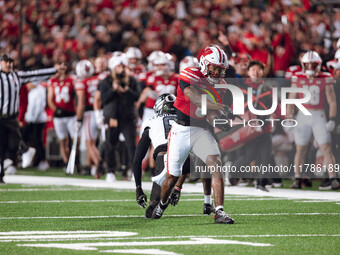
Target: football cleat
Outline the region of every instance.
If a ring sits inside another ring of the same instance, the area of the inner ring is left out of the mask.
[[[320,190],[330,190],[332,188],[332,184],[330,179],[329,178],[325,178],[327,179],[324,179],[322,183],[320,184],[319,189]]]
[[[208,203],[204,203],[203,210],[203,214],[205,214],[210,215],[210,214],[215,212],[215,209],[213,205]]]
[[[294,189],[301,189],[302,181],[300,178],[296,178],[293,183],[291,187],[289,188]]]
[[[159,202],[155,208],[154,208],[151,218],[153,219],[157,219],[161,218],[163,213],[165,209],[162,209],[160,205],[160,204]]]
[[[337,179],[333,179],[331,182],[331,189],[334,190],[340,189],[340,183]]]
[[[215,215],[214,217],[215,223],[220,224],[232,224],[234,223],[234,219],[227,215],[224,211],[225,210],[219,209],[221,210],[217,210]]]
[[[269,191],[265,186],[261,185],[257,185],[256,188],[257,191],[269,192]]]
[[[312,187],[312,181],[308,178],[303,178],[302,181],[302,186],[307,187]]]
[[[150,201],[150,203],[145,212],[145,218],[152,218],[152,215],[155,208],[159,202],[159,200],[155,201]]]

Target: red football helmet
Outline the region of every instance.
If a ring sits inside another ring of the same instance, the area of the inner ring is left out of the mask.
[[[221,80],[220,79],[225,77],[226,73],[226,69],[228,68],[228,59],[226,54],[220,47],[216,46],[211,46],[207,48],[206,48],[202,55],[201,54],[200,62],[199,67],[200,65],[200,70],[204,76],[206,76],[209,82],[212,83],[217,83]]]
[[[303,56],[301,60],[302,68],[303,72],[308,76],[316,76],[321,70],[322,59],[316,51],[307,51]]]

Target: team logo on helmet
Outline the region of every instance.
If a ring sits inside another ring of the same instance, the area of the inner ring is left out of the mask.
[[[167,93],[163,94],[157,98],[154,107],[154,111],[156,115],[157,116],[161,116],[165,114],[174,114],[176,113],[176,109],[173,105],[175,101],[176,97],[172,94]]]

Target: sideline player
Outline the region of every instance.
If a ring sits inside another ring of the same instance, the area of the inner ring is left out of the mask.
[[[70,151],[69,150],[69,142],[68,138],[69,134],[73,139],[76,124],[75,105],[75,79],[70,76],[67,71],[68,68],[66,62],[66,60],[62,55],[56,65],[57,72],[56,76],[48,81],[48,105],[50,109],[54,112],[54,116],[53,121],[55,130],[59,141],[61,153],[65,167],[67,166]]]
[[[331,147],[331,137],[330,133],[335,129],[335,118],[337,113],[335,93],[333,85],[334,80],[329,73],[321,72],[321,66],[322,60],[317,52],[313,51],[309,51],[303,55],[301,60],[302,66],[302,71],[295,74],[292,78],[291,87],[297,87],[307,89],[311,92],[311,98],[309,102],[303,105],[311,112],[311,116],[304,115],[300,110],[296,117],[298,124],[294,129],[294,135],[296,146],[296,153],[294,159],[295,180],[291,188],[300,190],[302,182],[302,173],[300,168],[304,165],[308,145],[313,134],[315,139],[319,145],[324,157],[325,162],[331,182],[331,189],[340,189],[340,184],[336,178],[336,174],[334,170],[335,159]],[[287,109],[287,117],[292,119],[294,111],[294,105],[290,104]],[[329,106],[329,121],[327,122],[325,111],[326,100]],[[295,98],[303,95],[295,93],[291,93],[288,98]]]

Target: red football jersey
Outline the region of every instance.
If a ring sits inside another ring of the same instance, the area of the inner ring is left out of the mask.
[[[61,81],[57,78],[53,78],[48,81],[48,87],[52,87],[54,92],[54,102],[57,107],[70,112],[75,112],[75,80],[69,76],[63,81]]]
[[[285,78],[290,80],[295,73],[303,71],[302,70],[302,69],[300,65],[292,65],[294,66],[290,66],[286,71],[285,74]]]
[[[130,75],[137,79],[138,80],[140,75],[143,73],[145,73],[146,69],[144,65],[140,64],[141,65],[138,65],[134,68],[129,68],[130,72]]]
[[[107,77],[107,75],[106,73],[102,73],[97,75],[96,75],[83,80],[76,83],[76,90],[83,91],[85,92],[85,104],[87,108],[93,108],[94,100],[95,96],[98,86],[99,82]]]
[[[153,98],[149,97],[145,103],[145,107],[149,108],[153,108],[155,101],[157,97],[165,93],[176,94],[176,90],[178,85],[178,74],[172,73],[169,78],[165,78],[162,76],[155,76],[152,83],[146,83],[146,86],[151,87],[156,93],[155,98]],[[149,79],[150,82],[153,79]]]
[[[202,94],[206,94],[206,90],[213,96],[217,103],[221,103],[221,97],[223,96],[222,92],[225,90],[218,89],[220,90],[215,89],[207,80],[206,78],[201,72],[198,68],[192,67],[188,67],[181,72],[179,76],[179,81],[183,81],[193,86],[202,90]],[[203,120],[207,116],[202,116],[200,111],[184,94],[179,85],[177,88],[177,96],[174,105],[176,108],[188,116],[196,119]],[[226,82],[221,78],[221,84]]]
[[[308,79],[304,72],[297,72],[292,78],[292,85],[294,85],[299,88],[303,88],[309,90],[311,93],[311,98],[309,102],[305,104],[302,104],[308,109],[323,109],[325,108],[326,96],[326,86],[329,86],[334,84],[334,80],[330,73],[322,72],[315,78]],[[301,93],[297,93],[299,98],[303,98],[305,94]]]
[[[143,72],[138,75],[138,81],[140,82],[144,82],[145,84],[150,83],[152,83],[154,79],[154,73],[150,71],[146,72]]]
[[[327,71],[331,73],[333,75],[335,74],[333,74],[334,72],[334,65],[338,64],[337,63],[337,60],[335,59],[333,59],[331,60],[326,63]]]

